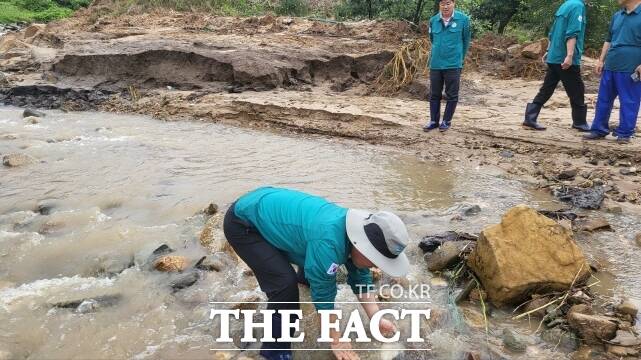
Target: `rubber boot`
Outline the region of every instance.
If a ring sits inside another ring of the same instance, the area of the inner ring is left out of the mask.
[[[542,105],[533,103],[528,103],[526,109],[524,121],[523,126],[530,129],[541,131],[546,130],[546,127],[542,126],[537,123],[540,112],[542,108]]]
[[[440,120],[440,116],[441,102],[436,100],[431,100],[430,103],[430,122],[423,127],[423,130],[427,132],[435,129],[439,127]]]
[[[268,360],[292,360],[293,356],[291,348],[291,343],[275,342],[266,343],[268,342],[262,344],[260,355]],[[276,339],[282,338],[282,319],[281,314],[277,313],[272,316],[272,336]]]
[[[442,132],[444,132],[450,129],[452,121],[453,118],[457,107],[458,102],[456,101],[448,101],[446,105],[446,106],[443,117],[443,121],[438,129]]]
[[[590,127],[587,122],[587,105],[582,105],[584,106],[576,107],[572,108],[572,117],[573,123],[572,128],[576,129],[582,132],[590,132]]]

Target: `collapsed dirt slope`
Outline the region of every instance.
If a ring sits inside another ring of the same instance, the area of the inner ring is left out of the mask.
[[[383,97],[374,95],[373,83],[399,46],[417,36],[406,23],[373,21],[341,23],[269,16],[249,18],[227,18],[173,12],[122,16],[97,16],[100,12],[94,9],[68,20],[45,26],[33,26],[18,34],[8,34],[0,40],[0,70],[8,74],[0,100],[17,106],[38,106],[71,110],[94,109],[148,114],[165,119],[196,119],[229,123],[234,125],[355,138],[375,143],[396,146],[419,153],[422,157],[446,161],[472,161],[474,166],[495,165],[516,176],[544,180],[542,184],[555,179],[556,173],[567,168],[598,169],[604,164],[616,164],[619,159],[641,162],[641,143],[636,139],[628,146],[618,146],[614,142],[584,143],[579,133],[570,129],[571,113],[566,95],[560,88],[542,113],[541,122],[550,128],[545,132],[525,131],[520,126],[525,105],[535,95],[540,82],[506,78],[497,69],[507,66],[498,58],[509,59],[514,47],[484,42],[477,44],[464,77],[461,102],[453,130],[446,135],[422,132],[421,127],[427,119],[427,82],[421,78],[411,84],[411,97]],[[611,169],[617,200],[637,202],[640,197],[638,177],[621,176],[616,169]],[[588,83],[588,101],[594,104],[596,83],[591,79]],[[537,71],[531,60],[520,64]],[[498,156],[507,149],[511,156]]]

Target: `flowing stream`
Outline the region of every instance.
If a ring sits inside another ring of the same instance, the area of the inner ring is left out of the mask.
[[[559,206],[548,196],[520,182],[502,177],[499,172],[467,166],[467,159],[447,158],[438,163],[422,161],[412,154],[355,142],[317,137],[294,137],[197,122],[164,122],[140,116],[88,113],[49,112],[38,124],[25,124],[20,109],[0,106],[0,155],[23,153],[36,158],[36,163],[16,168],[0,167],[0,350],[17,359],[211,358],[216,330],[208,318],[209,301],[238,301],[246,294],[259,293],[255,282],[234,271],[203,273],[195,285],[174,293],[168,285],[171,275],[147,270],[144,265],[150,253],[164,243],[194,260],[206,253],[197,240],[206,219],[200,211],[212,201],[224,207],[248,190],[265,185],[291,187],[321,195],[348,207],[394,210],[407,222],[413,241],[408,252],[412,261],[411,283],[431,283],[433,307],[444,310],[449,317],[442,327],[428,329],[431,352],[408,352],[408,358],[459,359],[465,351],[481,348],[489,335],[481,328],[468,325],[458,310],[453,310],[444,284],[427,271],[417,244],[423,236],[449,230],[479,232],[485,225],[498,222],[507,209],[521,203],[544,208]],[[599,287],[603,293],[629,296],[636,301],[641,300],[641,265],[637,260],[641,252],[631,237],[641,229],[638,218],[608,215],[618,231],[578,239],[591,257],[602,261],[607,269]],[[59,304],[106,296],[118,300],[93,312],[81,313]],[[564,356],[546,344],[533,344],[520,358],[559,358]],[[509,322],[509,315],[496,311],[490,320],[498,326],[529,330],[529,324]],[[450,220],[471,205],[480,205],[481,213],[455,221]],[[363,358],[391,359],[397,351],[365,353]],[[340,286],[340,301],[355,301],[346,286]],[[328,358],[327,353],[304,354],[296,358]],[[311,340],[300,347],[316,346]],[[314,328],[311,319],[304,327]]]

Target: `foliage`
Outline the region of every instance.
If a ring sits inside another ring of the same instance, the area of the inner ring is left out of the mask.
[[[91,0],[0,0],[0,23],[27,22],[37,21],[38,22],[48,22],[70,16],[73,11],[90,4]]]

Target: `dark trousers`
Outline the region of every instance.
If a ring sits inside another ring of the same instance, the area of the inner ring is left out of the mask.
[[[459,101],[459,96],[461,73],[461,69],[449,69],[447,70],[430,70],[430,84],[431,88],[430,93],[430,101],[442,101],[443,90],[445,89],[446,101]]]
[[[227,240],[241,259],[251,268],[259,283],[261,290],[265,292],[269,301],[267,309],[274,310],[286,309],[291,310],[299,309],[299,294],[297,274],[284,253],[266,241],[260,233],[252,225],[237,217],[234,212],[233,204],[226,213],[223,226],[224,232]],[[281,317],[277,313],[273,318],[273,335],[277,340],[281,335]],[[291,343],[263,343],[263,349],[281,349],[286,350],[291,348]],[[261,353],[264,357],[271,358],[270,356]]]
[[[548,64],[548,67],[543,84],[533,101],[533,103],[542,106],[550,99],[560,82],[562,83],[569,98],[572,108],[575,109],[581,108],[585,106],[585,86],[582,79],[580,66],[573,65],[569,69],[565,70],[562,69],[560,64]]]

